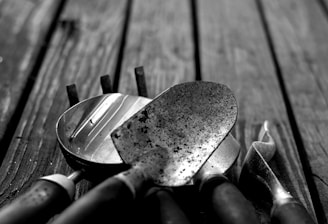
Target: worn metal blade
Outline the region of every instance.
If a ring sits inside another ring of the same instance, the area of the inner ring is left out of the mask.
[[[203,180],[212,175],[221,175],[226,174],[227,171],[233,166],[237,159],[240,152],[240,146],[236,139],[230,134],[229,134],[220,145],[214,152],[194,177],[194,181]]]
[[[259,186],[263,187],[271,193],[272,200],[279,200],[287,198],[291,198],[291,195],[285,190],[276,176],[257,148],[261,147],[258,141],[257,144],[252,144],[252,145],[247,154],[244,161],[242,170],[240,176],[239,183],[242,188],[246,194],[254,195],[259,191],[258,187],[253,186]],[[260,183],[261,185],[256,184]]]
[[[237,104],[234,96],[231,90],[226,86],[221,84],[209,82],[197,81],[177,85],[170,88],[157,97],[118,128],[111,135],[115,146],[124,162],[133,165],[141,163],[149,169],[157,172],[148,171],[153,181],[158,185],[171,186],[178,186],[186,184],[206,161],[213,152],[219,145],[229,132],[235,123],[237,115]]]

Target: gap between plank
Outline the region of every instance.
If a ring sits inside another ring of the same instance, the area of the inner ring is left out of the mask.
[[[295,142],[299,155],[306,181],[308,186],[318,223],[327,223],[327,222],[323,208],[319,195],[318,190],[316,187],[314,180],[312,176],[312,170],[310,164],[300,132],[297,123],[290,99],[289,99],[286,87],[284,83],[284,80],[275,49],[273,40],[270,31],[264,8],[262,4],[261,0],[255,0],[257,8],[258,8],[259,14],[268,44],[268,45],[274,65],[282,95],[286,108],[293,135]]]
[[[11,142],[16,130],[27,102],[36,80],[44,59],[49,47],[50,42],[53,35],[56,29],[57,23],[66,3],[66,0],[61,0],[58,4],[55,10],[54,16],[49,26],[48,32],[46,34],[44,38],[43,43],[40,48],[39,52],[37,54],[35,61],[30,73],[28,76],[26,84],[21,94],[16,107],[11,118],[10,119],[7,126],[8,126],[4,135],[0,142],[1,147],[0,154],[0,165],[2,165],[3,161]]]
[[[200,53],[200,47],[199,28],[198,17],[197,8],[198,10],[197,4],[197,0],[189,0],[190,2],[191,13],[192,33],[194,45],[194,55],[195,75],[195,80],[200,81],[198,80],[202,80],[201,73]]]
[[[124,56],[124,52],[126,43],[130,20],[131,14],[132,12],[133,0],[128,0],[125,12],[125,16],[124,20],[122,33],[121,40],[117,57],[117,61],[116,66],[114,71],[113,88],[113,92],[117,92],[119,87],[120,76],[123,60]]]
[[[325,0],[317,0],[318,3],[324,14],[326,18],[327,20],[328,18],[328,6]]]

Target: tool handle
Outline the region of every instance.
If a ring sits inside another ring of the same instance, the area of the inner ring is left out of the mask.
[[[148,197],[149,201],[147,205],[148,207],[152,206],[146,211],[153,211],[153,214],[150,214],[149,217],[153,217],[153,220],[150,220],[149,223],[172,224],[191,224],[186,215],[177,202],[174,197],[172,190],[164,188],[155,187],[150,190]]]
[[[165,190],[161,190],[157,192],[157,196],[160,204],[160,215],[161,223],[164,224],[190,224],[190,223],[185,214],[175,200],[172,194]]]
[[[109,178],[104,181],[91,190],[80,198],[65,210],[56,218],[52,224],[71,224],[94,223],[112,223],[119,222],[122,218],[127,217],[128,212],[126,212],[128,209],[134,202],[135,194],[140,192],[138,188],[144,185],[144,179],[136,174],[129,170]]]
[[[214,220],[220,223],[227,224],[255,224],[260,223],[258,219],[254,208],[252,205],[243,195],[237,188],[236,186],[229,182],[227,178],[222,175],[216,175],[206,179],[201,186],[201,193],[205,195],[205,200],[207,200],[207,204],[210,205],[209,212],[211,212]]]
[[[309,214],[305,207],[299,202],[292,198],[288,199],[282,203],[275,203],[275,204],[271,212],[271,217],[272,223],[281,224],[291,224],[295,223],[300,224],[315,224],[314,220],[312,218]]]
[[[0,210],[0,222],[4,224],[10,224],[33,223],[44,223],[50,219],[54,215],[58,213],[68,206],[71,201],[71,199],[67,191],[64,187],[59,184],[55,182],[50,180],[40,179],[26,192],[22,195],[17,198],[11,203],[7,205]]]

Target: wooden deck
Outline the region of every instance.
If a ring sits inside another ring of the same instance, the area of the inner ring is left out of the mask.
[[[277,152],[270,164],[283,184],[308,210],[319,223],[327,223],[328,215],[328,34],[328,0],[204,0],[200,1],[194,0],[66,0],[2,0],[0,4],[0,159],[0,206],[4,206],[27,189],[39,177],[55,173],[69,174],[71,170],[60,151],[55,134],[55,125],[58,118],[69,106],[65,87],[75,82],[81,100],[102,94],[100,86],[100,77],[108,73],[113,81],[114,90],[125,94],[137,95],[134,73],[134,67],[143,66],[145,70],[148,94],[152,98],[170,86],[186,81],[201,80],[218,82],[228,85],[236,95],[239,108],[238,120],[232,133],[241,145],[242,151],[237,166],[241,164],[248,148],[255,139],[264,120],[271,120],[273,134],[277,144]],[[93,184],[84,180],[77,185],[76,198],[84,194]],[[257,208],[262,223],[269,223],[268,214]]]

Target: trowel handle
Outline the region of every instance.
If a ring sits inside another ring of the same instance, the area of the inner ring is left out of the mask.
[[[255,209],[252,205],[243,195],[236,186],[229,182],[227,178],[222,175],[216,175],[206,179],[201,186],[201,192],[205,197],[206,202],[209,207],[208,209],[212,214],[214,220],[220,223],[227,224],[255,224],[260,223],[256,215]]]
[[[71,224],[94,223],[102,223],[105,221],[109,223],[119,221],[127,217],[127,211],[134,201],[135,194],[139,193],[137,188],[144,184],[142,177],[138,179],[138,175],[131,174],[131,176],[135,177],[139,180],[132,180],[128,178],[132,171],[130,170],[107,179],[89,191],[65,210],[56,218],[52,224]]]
[[[148,203],[147,212],[152,211],[150,212],[154,214],[148,214],[147,217],[154,219],[149,221],[149,223],[172,224],[191,224],[184,212],[181,208],[178,203],[175,199],[173,192],[171,189],[155,187],[150,190],[147,198]]]
[[[34,223],[44,223],[50,219],[54,215],[61,211],[71,202],[72,196],[70,196],[71,187],[70,181],[64,176],[59,174],[55,174],[50,176],[44,177],[36,182],[29,190],[9,204],[4,207],[0,210],[0,222],[6,224]],[[75,186],[73,183],[73,188]],[[69,190],[66,187],[70,188]]]
[[[271,212],[271,217],[272,223],[277,224],[291,224],[295,223],[300,224],[315,224],[314,220],[312,218],[309,214],[305,207],[299,202],[296,200],[292,198],[291,198],[286,201],[280,204],[275,204]]]

